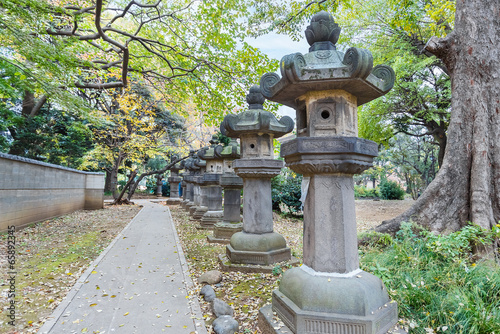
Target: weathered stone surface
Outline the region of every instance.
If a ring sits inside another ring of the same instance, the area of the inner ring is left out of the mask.
[[[222,281],[223,277],[221,272],[217,270],[212,270],[203,274],[197,279],[200,284],[204,283],[211,284],[216,284]]]
[[[331,31],[329,36],[335,36],[341,29],[333,28],[335,24],[331,15],[325,12],[320,12],[312,19],[323,17],[309,26],[306,35],[316,37],[308,40],[310,42],[314,41],[307,55],[296,53],[283,57],[280,63],[281,77],[275,73],[268,73],[262,76],[260,83],[264,97],[270,100],[278,102],[296,109],[299,109],[303,99],[298,98],[312,91],[342,90],[356,97],[357,105],[361,105],[386,94],[393,87],[395,80],[394,71],[389,66],[379,65],[373,68],[373,59],[371,53],[367,50],[355,48],[348,49],[345,54],[337,50],[331,39],[322,41],[316,40],[327,31]]]
[[[209,285],[204,285],[200,291],[200,295],[203,295],[205,301],[210,302],[212,302],[216,297],[216,295],[214,289]]]
[[[211,302],[212,310],[212,311],[217,318],[224,315],[227,315],[232,317],[234,313],[233,309],[225,302],[217,298],[216,298]]]
[[[170,168],[171,175],[168,179],[168,181],[170,185],[170,196],[167,200],[167,204],[171,205],[175,205],[180,204],[182,200],[180,199],[179,194],[179,184],[182,180],[180,176],[179,177],[179,172],[182,168],[181,163],[176,164]],[[178,159],[178,156],[174,156],[173,159]]]
[[[104,174],[84,172],[8,154],[0,153],[0,231],[7,231],[9,226],[23,227],[37,221],[83,209],[94,210],[103,208],[104,184]]]
[[[291,169],[304,175],[306,190],[304,208],[304,237],[303,250],[304,264],[300,267],[286,271],[277,290],[273,294],[272,309],[292,333],[383,334],[397,322],[397,304],[391,303],[381,279],[359,270],[354,201],[353,175],[371,167],[373,158],[377,155],[377,144],[357,137],[357,106],[388,93],[394,82],[394,74],[391,68],[384,65],[373,68],[373,60],[369,51],[355,48],[348,49],[346,54],[337,51],[335,45],[341,30],[327,12],[320,12],[314,16],[306,31],[306,35],[311,47],[307,55],[297,53],[283,57],[281,63],[281,78],[276,74],[265,74],[261,80],[264,95],[269,99],[295,108],[297,116],[297,137],[283,144],[281,154]],[[262,312],[261,322],[265,333],[272,332],[268,317]]]
[[[220,334],[233,334],[238,331],[239,327],[239,325],[237,321],[230,316],[228,315],[223,315],[214,320],[214,321],[212,325],[215,332],[215,333]]]
[[[243,179],[244,202],[243,207],[243,231],[232,235],[230,243],[226,249],[226,254],[232,263],[239,264],[267,265],[291,259],[291,252],[282,236],[273,232],[272,206],[271,195],[271,178],[279,173],[283,166],[283,161],[274,160],[274,152],[273,139],[284,135],[293,129],[295,123],[288,117],[284,117],[278,120],[269,112],[263,110],[264,99],[258,86],[253,86],[247,96],[249,109],[237,115],[227,115],[221,125],[221,132],[232,137],[240,137],[241,153],[241,159],[235,160],[233,164],[234,172]],[[235,200],[229,221],[239,218]]]
[[[287,116],[283,117],[278,121],[273,114],[267,111],[263,110],[263,104],[265,100],[258,85],[254,85],[250,89],[247,99],[249,105],[248,110],[236,115],[227,115],[221,124],[220,128],[222,133],[230,137],[244,137],[248,134],[256,138],[249,138],[248,146],[241,146],[243,158],[247,155],[246,149],[260,153],[260,155],[266,156],[266,146],[268,151],[270,148],[265,141],[269,142],[269,134],[277,138],[293,130],[294,124],[293,120]],[[258,133],[264,134],[267,136],[254,136]],[[260,142],[261,138],[264,141]]]
[[[220,254],[218,258],[219,263],[222,270],[226,272],[254,273],[264,273],[271,274],[275,270],[277,266],[281,267],[283,270],[286,268],[298,266],[301,264],[299,260],[292,256],[290,259],[283,262],[277,262],[275,261],[268,265],[262,264],[236,263],[232,263],[229,259],[226,254]]]

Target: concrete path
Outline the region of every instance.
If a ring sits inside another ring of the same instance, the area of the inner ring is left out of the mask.
[[[189,299],[187,291],[192,284],[186,263],[168,207],[145,200],[135,200],[136,204],[145,205],[139,213],[79,279],[73,288],[40,330],[38,334],[85,333],[138,333],[145,334],[164,333],[183,334],[196,333],[203,334],[207,333],[197,298]]]

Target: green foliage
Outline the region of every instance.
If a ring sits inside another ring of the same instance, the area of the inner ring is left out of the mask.
[[[382,199],[389,200],[400,200],[404,199],[404,196],[405,192],[398,183],[394,181],[384,180],[380,183],[379,188],[379,193]]]
[[[39,115],[29,118],[24,118],[16,115],[11,118],[12,123],[9,127],[10,131],[15,131],[15,139],[9,143],[8,148],[14,151],[19,155],[29,158],[73,168],[79,168],[83,161],[83,157],[89,150],[93,148],[93,137],[87,121],[73,114],[68,114],[56,109],[50,108],[42,108]]]
[[[433,141],[425,137],[414,137],[398,134],[389,140],[391,146],[385,150],[383,156],[395,166],[394,172],[400,179],[405,181],[407,192],[411,194],[413,199],[417,199],[420,193],[422,193],[435,177],[438,171],[438,148],[434,145]]]
[[[155,176],[148,176],[150,177],[146,177],[146,186],[147,190],[145,191],[149,194],[154,194],[156,193],[157,185],[157,181]]]
[[[162,189],[162,196],[165,197],[169,197],[170,195],[170,183],[165,179],[163,180]]]
[[[500,265],[487,261],[476,262],[471,252],[475,245],[491,245],[494,236],[491,232],[482,230],[478,226],[470,225],[459,231],[446,235],[435,235],[430,232],[420,230],[412,224],[403,223],[400,231],[390,244],[384,247],[375,236],[373,243],[365,243],[360,250],[361,256],[360,260],[362,269],[373,273],[382,278],[392,299],[398,302],[399,314],[400,318],[405,319],[410,328],[410,333],[470,333],[483,334],[500,332]]]
[[[379,197],[379,195],[377,189],[370,189],[364,186],[355,185],[354,188],[354,194],[355,198],[372,198]]]
[[[279,265],[275,265],[272,270],[272,274],[275,276],[280,276],[283,272],[283,270],[281,266]]]
[[[224,135],[219,131],[218,132],[217,130],[216,135],[218,139],[220,144],[224,146],[227,146],[231,140],[231,138]]]
[[[383,247],[389,246],[393,244],[393,239],[390,234],[375,232],[376,231],[371,231],[369,232],[364,232],[359,234],[358,237],[358,241],[360,245],[362,245],[372,247],[380,247],[385,248]]]
[[[295,173],[287,168],[285,168],[280,174],[273,178],[271,182],[272,200],[272,206],[275,211],[281,212],[280,204],[282,205],[292,213],[300,211],[302,203],[300,201],[302,176]]]

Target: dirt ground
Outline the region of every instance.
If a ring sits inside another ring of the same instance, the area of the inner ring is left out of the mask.
[[[0,310],[0,333],[35,333],[74,284],[80,275],[108,244],[135,215],[140,209],[139,206],[123,206],[106,206],[104,210],[90,211],[79,211],[72,214],[38,223],[28,228],[16,232],[17,244],[16,250],[17,290],[19,320],[15,329],[6,324],[3,306]],[[233,274],[227,276],[228,283],[226,288],[232,291],[237,288],[241,291],[241,296],[236,298],[233,305],[243,305],[236,310],[238,320],[244,329],[251,329],[255,334],[257,309],[270,301],[271,292],[277,285],[277,276],[270,275],[253,277],[256,283],[265,282],[266,289],[259,298],[246,296],[247,289],[254,291],[253,284],[248,286],[248,276]],[[193,224],[180,224],[185,215],[177,216],[176,212],[181,210],[172,207],[172,211],[187,257],[190,268],[195,278],[200,272],[219,267],[214,256],[207,257],[207,246],[215,253],[222,253],[224,246],[208,245],[203,231],[198,231]],[[397,201],[356,200],[356,211],[358,231],[363,231],[374,227],[384,220],[392,218],[403,212],[413,204],[413,200]],[[295,256],[302,258],[302,220],[294,218],[275,215],[275,230],[287,238],[287,243]],[[0,280],[0,305],[6,305],[6,282],[3,276]],[[0,239],[2,254],[6,254],[6,234],[1,234]],[[0,256],[0,270],[5,271],[6,261],[5,256]],[[222,296],[230,293],[221,287],[219,292]],[[156,199],[156,196],[143,195],[135,197]],[[195,235],[199,242],[191,240]]]
[[[373,200],[356,200],[356,217],[358,228],[358,232],[367,230],[379,225],[382,221],[390,219],[395,217],[409,209],[415,202],[414,200],[410,199],[404,200],[381,200],[377,201]]]

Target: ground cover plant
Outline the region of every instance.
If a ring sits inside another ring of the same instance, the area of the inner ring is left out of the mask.
[[[493,261],[481,261],[474,258],[471,254],[474,243],[490,243],[494,234],[486,234],[476,226],[470,226],[447,236],[436,235],[407,224],[395,238],[387,234],[368,232],[370,225],[358,224],[360,243],[360,265],[363,270],[373,273],[383,280],[392,299],[398,303],[400,323],[409,333],[465,333],[485,334],[500,333],[500,267]],[[217,297],[229,303],[235,311],[235,318],[240,324],[240,333],[261,333],[257,326],[257,314],[260,307],[271,302],[272,291],[278,287],[282,271],[277,268],[272,274],[257,274],[223,273],[224,280],[214,287]],[[197,283],[196,278],[206,271],[218,269],[217,256],[225,253],[225,246],[207,243],[206,238],[212,231],[195,229],[199,222],[190,220],[189,215],[182,209],[170,206],[194,283],[194,295],[203,287]],[[302,258],[302,219],[274,214],[274,229],[284,236],[295,257]],[[199,298],[209,332],[214,318],[209,309],[209,304]],[[500,233],[500,225],[496,231]]]
[[[29,227],[15,232],[16,240],[16,324],[14,328],[7,323],[7,296],[8,284],[6,275],[0,276],[1,293],[0,298],[0,333],[36,333],[46,319],[59,304],[89,265],[140,210],[140,206],[107,206],[103,209],[79,211],[58,218],[50,219],[34,224]],[[7,234],[0,234],[2,248],[0,262],[0,272],[7,273]]]
[[[228,303],[236,311],[234,316],[240,325],[240,333],[261,333],[257,327],[257,318],[259,308],[271,302],[272,291],[278,287],[279,280],[283,271],[276,267],[271,274],[252,273],[246,274],[233,272],[223,273],[223,282],[214,286],[217,297]],[[225,254],[225,245],[207,243],[207,236],[214,233],[209,230],[200,230],[196,228],[201,223],[189,219],[189,214],[179,207],[170,206],[171,211],[188,264],[195,288],[194,294],[198,293],[202,286],[197,282],[197,278],[206,271],[220,269],[216,258],[221,254]],[[302,258],[302,220],[291,217],[284,218],[274,213],[275,231],[285,236],[288,245],[292,250],[292,255]],[[200,302],[207,326],[211,334],[211,324],[215,318],[210,311],[209,304],[199,297]]]
[[[494,228],[494,233],[486,234],[473,225],[447,236],[435,235],[405,224],[402,230],[396,237],[367,231],[376,225],[375,221],[358,220],[368,213],[375,219],[383,219],[389,210],[392,215],[398,214],[392,204],[397,204],[402,211],[407,201],[357,201],[358,231],[360,235],[360,262],[363,269],[382,278],[393,300],[398,301],[401,323],[411,333],[470,333],[485,334],[500,333],[500,267],[493,261],[479,260],[470,253],[476,243],[490,242],[492,238],[500,236],[500,224]],[[0,308],[0,333],[35,333],[74,284],[78,277],[139,210],[138,206],[114,206],[98,211],[80,211],[60,218],[48,220],[16,232],[18,240],[17,255],[18,326],[13,329],[5,323],[5,308]],[[256,320],[259,308],[271,301],[272,291],[278,287],[282,272],[276,268],[272,274],[256,274],[224,273],[224,280],[215,287],[217,297],[231,304],[240,325],[240,333],[259,333]],[[191,221],[187,213],[177,207],[170,206],[171,210],[194,283],[194,290],[189,292],[191,297],[196,297],[201,287],[195,279],[208,270],[218,269],[217,256],[225,252],[225,246],[206,242],[206,236],[213,232],[197,229],[199,221]],[[295,257],[302,258],[302,220],[295,217],[274,214],[275,230],[284,236]],[[209,329],[214,318],[209,311],[209,305],[198,297]],[[6,293],[1,293],[0,304],[6,306]],[[0,258],[0,269],[4,272],[6,258]],[[2,292],[7,288],[5,278],[1,278]],[[2,247],[6,246],[5,235],[1,235]]]
[[[500,232],[500,225],[496,226],[492,232],[486,232],[475,225],[468,225],[461,230],[447,235],[437,235],[424,230],[420,230],[414,225],[405,223],[394,238],[386,234],[372,233],[364,234],[361,239],[363,244],[360,249],[362,268],[382,278],[393,300],[398,302],[400,316],[408,327],[410,333],[468,333],[485,334],[500,333],[500,266],[492,259],[480,259],[473,255],[473,248],[483,245],[491,245]]]

